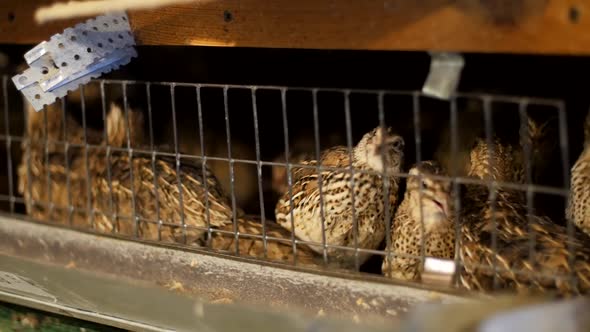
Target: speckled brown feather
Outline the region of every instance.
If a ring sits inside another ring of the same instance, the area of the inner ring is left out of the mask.
[[[69,144],[84,144],[84,131],[81,125],[70,115],[66,116],[64,121],[61,100],[56,101],[56,103],[48,106],[43,110],[37,113],[34,109],[26,100],[22,100],[25,104],[26,123],[26,127],[27,138],[33,147],[32,152],[44,152],[46,142],[48,152],[64,152],[66,137]],[[86,135],[86,140],[88,144],[100,144],[103,139],[102,132],[95,130],[91,128],[87,128]],[[23,149],[27,142],[23,142]]]
[[[316,146],[312,132],[306,135],[299,136],[289,150],[288,162],[292,164],[291,167],[292,182],[296,170],[301,168],[296,166],[316,158],[315,150]],[[327,166],[337,167],[338,165],[331,162],[334,158],[330,157],[330,154],[336,153],[341,146],[339,145],[345,142],[345,138],[337,133],[333,133],[326,136],[322,136],[321,144],[329,147],[320,152],[320,158],[322,165]],[[275,193],[281,195],[285,194],[289,189],[287,168],[286,165],[272,165],[272,188]],[[282,155],[272,160],[277,163],[286,163],[285,156]],[[347,151],[343,154],[347,155]]]
[[[570,220],[582,231],[590,235],[590,145],[588,144],[590,141],[590,112],[588,112],[584,125],[584,135],[585,137],[584,148],[571,170],[571,175],[569,200],[566,212],[566,217]]]
[[[507,154],[502,154],[511,160],[501,161],[516,167],[515,173],[511,179],[504,179],[503,181],[525,184],[526,180],[526,167],[530,167],[531,177],[534,182],[538,183],[546,177],[551,175],[547,160],[553,157],[557,147],[556,132],[556,117],[548,116],[544,113],[539,113],[529,110],[526,117],[526,122],[520,124],[519,133],[519,141],[502,142],[501,147],[511,151]],[[444,127],[439,138],[439,144],[435,153],[435,158],[454,176],[466,176],[470,169],[470,152],[477,141],[484,142],[480,137],[485,137],[485,129],[482,120],[482,111],[480,103],[470,102],[465,111],[461,116],[459,128],[451,128],[449,124]],[[456,155],[452,155],[452,139],[453,129],[457,132],[457,148]],[[530,150],[530,161],[525,160],[523,151],[527,145]]]
[[[521,149],[509,144],[502,142],[497,138],[492,138],[492,150],[488,145],[485,139],[478,138],[471,150],[470,155],[470,163],[468,175],[474,177],[504,182],[523,184],[525,179],[522,153]]]
[[[144,120],[143,113],[130,109],[127,110],[127,116],[120,106],[112,103],[106,119],[107,137],[108,145],[112,147],[127,147],[127,140],[129,137],[129,143],[131,147],[140,146],[143,144],[145,138],[144,131]]]
[[[322,261],[321,257],[304,245],[297,245],[296,250],[296,257],[293,252],[292,239],[292,234],[274,222],[269,220],[265,221],[265,230],[267,238],[265,251],[263,236],[263,226],[259,218],[247,216],[237,219],[237,229],[240,235],[237,241],[238,245],[238,252],[239,256],[247,256],[259,259],[264,259],[275,262],[294,264],[301,266],[320,266]],[[219,228],[220,233],[214,230],[210,244],[211,249],[218,251],[224,252],[236,253],[236,241],[233,223]]]
[[[569,238],[566,228],[556,224],[547,218],[527,214],[526,202],[520,192],[503,188],[495,190],[495,208],[491,209],[490,193],[487,187],[479,185],[469,185],[463,196],[463,201],[460,256],[465,265],[460,278],[460,284],[467,289],[490,291],[497,289],[510,289],[534,291],[555,291],[561,294],[574,294],[587,293],[590,288],[590,239],[580,232],[574,232],[573,237]],[[481,170],[485,168],[481,156],[474,150],[472,154],[472,175],[482,178]],[[510,172],[510,167],[493,168],[492,174],[486,174],[493,178],[504,178],[503,170]],[[509,158],[497,154],[509,152],[496,145],[494,149],[495,158]],[[576,278],[576,285],[569,284],[569,277]],[[496,273],[491,269],[493,261],[498,269]],[[498,247],[493,247],[494,233]]]
[[[559,153],[558,124],[557,117],[544,117],[540,119],[533,119],[533,114],[529,114],[526,124],[521,125],[520,134],[520,144],[524,151],[527,147],[530,149],[530,161],[525,161],[523,153],[524,167],[524,171],[528,166],[533,183],[543,184],[554,176],[555,171],[552,167],[551,161],[555,158],[556,153]]]
[[[37,113],[28,102],[24,101],[26,118],[25,137],[21,145],[23,153],[20,165],[18,167],[18,192],[24,196],[28,214],[38,220],[44,220],[49,222],[68,223],[70,213],[68,206],[73,207],[72,214],[72,222],[85,215],[79,211],[87,208],[87,199],[86,182],[87,176],[85,163],[80,160],[73,162],[72,155],[83,155],[84,129],[68,114],[64,118],[60,100]],[[100,144],[103,139],[102,133],[87,127],[86,136],[87,144]],[[66,142],[68,146],[68,161],[71,163],[69,177],[72,202],[68,205],[69,199],[65,166]],[[81,227],[88,227],[87,223],[78,222],[74,225]],[[49,164],[45,164],[46,150]],[[48,188],[48,172],[50,177]]]
[[[296,183],[298,180],[307,176],[313,176],[317,174],[317,170],[318,162],[314,158],[311,153],[301,153],[291,158],[290,162],[294,164],[291,167],[291,179],[292,183]],[[347,168],[350,164],[349,151],[347,147],[343,146],[336,146],[322,151],[320,155],[320,163],[323,167],[342,168]],[[286,170],[275,167],[273,176],[273,187],[276,192],[283,195],[289,191],[287,174]]]
[[[287,191],[277,204],[275,212],[278,224],[290,231],[292,230],[291,212],[293,216],[294,232],[300,240],[322,243],[322,219],[320,202],[323,202],[324,221],[326,244],[333,245],[354,247],[355,241],[353,217],[355,211],[358,228],[358,244],[360,248],[375,249],[381,242],[385,235],[383,185],[382,176],[369,173],[372,169],[367,163],[359,159],[364,154],[378,162],[382,161],[381,154],[372,150],[382,143],[376,129],[364,137],[355,148],[352,164],[354,170],[354,188],[351,188],[350,159],[348,147],[335,147],[322,153],[322,166],[341,167],[342,170],[321,170],[322,189],[322,197],[320,201],[319,177],[316,168],[296,168],[293,173],[292,197]],[[395,152],[388,144],[387,171],[390,175],[389,215],[392,216],[397,202],[398,181],[394,174],[400,171],[403,152]],[[335,248],[328,248],[327,253],[332,259],[353,262],[354,252]],[[394,140],[400,140],[403,149],[403,140],[398,136],[388,134],[389,145]],[[311,247],[315,252],[322,253],[322,247],[316,245]],[[301,164],[312,166],[317,165],[317,161],[306,161]],[[363,254],[358,256],[361,264],[369,255]],[[354,210],[351,196],[354,191]]]
[[[185,161],[179,166],[180,177],[177,172],[174,158],[160,156],[155,162],[155,174],[151,159],[134,156],[132,164],[127,154],[114,154],[111,158],[110,170],[114,211],[110,209],[111,192],[109,186],[104,156],[96,156],[96,163],[101,165],[96,167],[96,174],[93,178],[92,195],[96,210],[103,212],[97,218],[102,219],[102,224],[106,227],[111,223],[113,212],[117,215],[116,221],[117,229],[127,234],[131,229],[134,214],[139,218],[140,226],[139,234],[142,238],[178,242],[183,242],[185,235],[187,243],[198,243],[205,232],[208,225],[212,227],[220,227],[231,223],[232,217],[231,203],[220,187],[218,181],[207,168],[205,175],[207,182],[207,193],[203,181],[203,169],[200,163]],[[133,165],[133,186],[131,182],[131,165]],[[187,229],[183,231],[182,222],[183,218]],[[162,224],[158,226],[158,211]],[[237,216],[241,216],[243,211],[237,210]]]
[[[408,185],[402,202],[396,211],[390,235],[391,241],[386,249],[391,255],[386,255],[382,265],[382,273],[387,277],[411,281],[420,281],[422,270],[422,257],[425,256],[446,259],[453,259],[455,250],[455,234],[454,221],[450,188],[450,182],[439,178],[435,179],[429,176],[447,176],[446,172],[434,161],[423,161],[409,170],[412,177],[407,180]],[[428,205],[431,200],[436,200],[446,205],[448,216],[432,215]],[[421,189],[419,183],[420,179],[413,176],[418,174],[422,175],[423,185]]]
[[[482,156],[488,154],[486,140],[477,137],[469,148],[463,142],[455,159],[449,151],[440,149],[437,152],[437,159],[440,159],[442,163],[451,167],[456,167],[457,176],[465,176],[470,172],[475,175],[485,178],[502,174],[503,178],[496,178],[493,180],[522,184],[526,182],[525,164],[521,147],[511,144],[500,143],[497,138],[493,139],[494,144],[500,149],[499,154],[503,157],[496,159],[492,159],[492,164],[498,173],[490,173],[488,160],[483,161],[475,165],[471,165],[470,159],[470,154],[477,150]]]
[[[55,208],[30,203],[28,210],[33,218],[41,220],[51,220],[61,223],[68,223],[68,205],[74,208],[71,222],[77,227],[88,228],[91,224],[99,232],[117,232],[129,235],[138,235],[144,238],[178,241],[186,235],[189,242],[198,241],[207,226],[205,210],[205,197],[209,198],[210,211],[209,216],[211,226],[221,226],[231,223],[231,205],[228,198],[220,189],[216,178],[207,170],[204,174],[208,184],[208,196],[206,196],[202,178],[204,172],[199,163],[182,162],[179,177],[176,172],[176,159],[157,156],[155,163],[155,174],[151,158],[136,155],[131,162],[127,152],[113,151],[109,156],[104,146],[88,149],[88,169],[82,148],[71,147],[67,156],[70,168],[69,175],[71,198],[69,202],[64,152],[57,151],[49,155],[49,166],[44,163],[43,138],[36,134],[44,128],[44,123],[37,120],[43,113],[29,114],[31,121],[26,134],[32,133],[31,148],[25,146],[23,160],[19,168],[19,190],[29,202],[31,198],[36,202],[51,203]],[[121,144],[126,141],[120,131],[127,127],[120,109],[113,108],[107,117],[108,143]],[[59,126],[54,122],[61,121],[60,109],[48,110],[49,135],[59,136]],[[131,118],[129,122],[132,142],[141,139],[140,128],[141,118],[130,113]],[[182,182],[182,202],[186,232],[182,231],[180,198],[178,180]],[[87,217],[89,191],[90,195],[90,206],[95,212]],[[81,130],[80,126],[72,125],[71,131],[78,134]],[[50,172],[50,188],[47,188],[47,176]],[[158,226],[158,208],[162,224]],[[136,219],[140,227],[134,227]],[[238,210],[236,215],[240,216],[242,212]],[[72,135],[72,140],[80,135]],[[137,219],[132,216],[135,210]],[[130,179],[133,173],[133,185]]]

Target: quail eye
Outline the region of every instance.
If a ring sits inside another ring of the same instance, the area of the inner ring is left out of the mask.
[[[423,180],[421,182],[421,186],[424,188],[428,187],[427,186],[426,182]]]

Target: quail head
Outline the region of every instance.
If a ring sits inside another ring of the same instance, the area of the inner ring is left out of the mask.
[[[524,160],[524,166],[530,173],[533,183],[549,185],[558,185],[554,180],[561,180],[552,175],[556,170],[561,168],[561,159],[552,157],[559,153],[559,134],[557,116],[547,114],[543,112],[533,112],[532,110],[527,113],[526,122],[521,124],[520,133],[520,144],[524,151],[529,148],[529,160]]]

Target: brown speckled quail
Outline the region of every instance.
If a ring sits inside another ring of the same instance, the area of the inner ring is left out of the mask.
[[[520,144],[524,151],[526,146],[530,147],[530,162],[524,162],[525,167],[530,167],[530,170],[533,183],[541,183],[549,178],[553,176],[550,166],[552,160],[557,159],[553,157],[559,153],[558,144],[557,116],[541,118],[534,117],[534,113],[526,117],[527,124],[521,124],[520,133]]]
[[[490,189],[486,186],[469,184],[463,194],[462,199],[460,254],[464,266],[458,283],[469,290],[492,291],[498,289],[509,289],[533,291],[554,291],[562,295],[586,293],[590,290],[590,239],[584,234],[576,231],[570,238],[565,227],[556,224],[547,218],[528,214],[524,197],[517,191],[505,188]],[[515,168],[505,162],[510,159],[510,149],[503,148],[501,142],[494,140],[493,149],[484,148],[485,143],[480,140],[471,153],[471,167],[469,175],[481,179],[498,179],[511,178]],[[491,170],[488,168],[486,154],[492,150],[492,159],[497,161]],[[490,194],[496,198],[493,207]],[[575,284],[570,283],[571,277],[575,280]],[[498,269],[494,273],[493,265]]]
[[[234,162],[232,168],[234,176],[232,181],[230,170],[230,163],[225,160],[214,159],[217,158],[228,158],[228,146],[226,140],[225,131],[220,132],[206,128],[208,127],[203,128],[204,143],[203,141],[204,151],[201,150],[200,132],[187,122],[179,121],[176,123],[179,149],[183,153],[195,156],[206,156],[215,158],[207,160],[207,166],[216,177],[220,183],[223,189],[228,195],[232,194],[231,189],[233,185],[233,192],[237,205],[243,207],[250,205],[258,206],[258,185],[257,168],[255,164],[240,162]],[[251,160],[255,160],[256,156],[254,148],[236,138],[232,137],[230,144],[233,159]],[[173,137],[173,128],[168,128],[169,137]]]
[[[68,156],[83,156],[83,145],[85,141],[89,144],[97,145],[103,142],[103,133],[88,127],[85,133],[82,127],[69,113],[65,116],[60,101],[48,106],[40,112],[36,112],[28,102],[24,101],[26,122],[24,139],[21,145],[23,153],[18,170],[18,192],[24,196],[28,214],[36,219],[60,223],[68,223],[69,207],[74,208],[71,212],[73,217],[84,215],[79,211],[87,207],[86,199],[87,195],[86,186],[87,176],[85,164],[82,157],[76,158],[65,158],[66,147]],[[66,169],[66,159],[69,164],[70,173]],[[68,192],[68,181],[70,189],[71,196]]]
[[[110,147],[127,147],[127,138],[129,138],[129,143],[131,147],[143,145],[146,138],[143,129],[144,125],[144,118],[143,113],[129,108],[126,117],[124,112],[119,105],[111,102],[109,112],[106,118],[107,142]]]
[[[422,161],[410,169],[404,198],[397,210],[392,224],[390,246],[385,251],[391,252],[391,256],[386,255],[382,265],[382,271],[385,276],[398,279],[418,281],[422,271],[421,256],[426,256],[447,259],[453,259],[455,251],[455,234],[450,181],[432,176],[444,177],[446,173],[439,164],[433,161]]]
[[[584,148],[571,170],[571,185],[569,197],[569,202],[566,211],[566,217],[570,220],[580,229],[585,233],[590,235],[590,143],[590,111],[586,117],[584,125]]]
[[[314,160],[316,157],[316,144],[313,133],[306,133],[306,135],[297,136],[289,149],[289,153],[288,162],[295,165],[307,160]],[[274,162],[284,164],[282,165],[272,165],[272,176],[271,187],[274,192],[279,195],[284,195],[289,189],[287,168],[284,152],[281,155],[273,159]],[[322,135],[320,142],[320,146],[331,147],[346,144],[345,138],[337,133],[332,133],[325,136]],[[291,170],[292,176],[296,167],[292,164]],[[330,158],[319,156],[324,161],[328,161]],[[323,154],[332,150],[328,148],[323,150]]]
[[[274,192],[279,195],[283,195],[289,190],[288,175],[287,167],[283,166],[278,166],[276,165],[272,167],[272,173],[271,187]],[[288,161],[291,165],[291,180],[293,181],[294,172],[296,168],[296,165],[307,160],[314,160],[313,153],[305,152],[300,153],[296,153],[289,156]],[[273,160],[275,162],[284,163],[285,157],[280,157]]]
[[[502,145],[503,149],[509,149],[513,155],[506,157],[511,159],[510,163],[519,167],[518,172],[512,177],[500,180],[507,182],[514,182],[524,184],[526,180],[526,171],[528,166],[531,173],[531,180],[535,183],[542,183],[553,176],[552,170],[548,167],[557,152],[557,118],[543,109],[535,109],[531,105],[527,111],[524,123],[520,121],[518,114],[514,109],[504,109],[496,104],[500,113],[497,120],[492,122],[499,127],[505,126],[501,121],[506,121],[504,116],[508,110],[517,114],[515,121],[519,121],[518,131],[519,136],[517,141],[511,127],[504,131],[502,136],[506,136]],[[466,176],[470,168],[470,151],[477,139],[486,136],[485,131],[482,103],[475,100],[468,100],[464,110],[459,114],[456,131],[457,147],[456,156],[452,152],[452,129],[449,122],[443,129],[439,138],[439,143],[435,152],[435,158],[453,176]],[[524,152],[525,146],[530,149],[530,161],[525,160]]]
[[[321,199],[317,170],[313,167],[296,169],[293,177],[292,198],[287,191],[278,202],[275,210],[277,223],[288,230],[294,232],[298,239],[320,244],[310,246],[316,252],[323,253],[322,240],[322,230],[325,229],[325,239],[327,245],[343,246],[353,248],[357,242],[359,248],[376,249],[384,238],[386,223],[384,198],[389,202],[389,216],[392,216],[397,202],[398,182],[397,176],[402,166],[404,140],[399,136],[379,127],[364,135],[354,149],[350,160],[348,147],[335,147],[322,153],[321,165],[342,168],[337,170],[322,170],[321,175]],[[329,257],[346,265],[355,263],[355,251],[330,247],[326,249]],[[384,196],[383,172],[389,176],[389,198]],[[365,253],[358,256],[360,265],[370,256]],[[317,160],[303,162],[302,165],[315,166],[319,164]],[[354,186],[351,185],[350,165],[354,170]],[[358,227],[355,231],[354,219],[356,219]],[[323,202],[323,210],[320,203]]]
[[[27,200],[44,203],[50,202],[54,205],[53,209],[34,204],[27,210],[36,219],[68,223],[69,215],[68,206],[73,206],[72,222],[76,227],[88,228],[91,223],[98,232],[116,232],[127,235],[138,235],[143,238],[179,241],[200,242],[208,224],[215,227],[231,224],[232,210],[228,198],[219,187],[219,183],[207,169],[203,170],[200,163],[182,162],[179,167],[181,174],[177,174],[176,159],[158,156],[152,164],[152,157],[134,156],[131,161],[128,152],[113,150],[108,155],[104,142],[89,141],[101,146],[88,148],[87,161],[83,148],[70,148],[67,155],[57,149],[49,154],[49,164],[44,163],[43,136],[38,134],[43,131],[45,121],[40,120],[47,114],[48,136],[64,140],[60,125],[62,117],[61,108],[52,108],[42,112],[28,112],[29,124],[25,135],[30,141],[30,148],[25,142],[23,160],[19,168],[19,190]],[[126,142],[126,135],[120,135],[129,124],[130,138],[141,140],[140,116],[131,111],[129,123],[125,123],[120,108],[112,107],[107,119],[107,142],[118,145]],[[75,134],[82,130],[73,119],[68,119],[68,129]],[[184,215],[185,230],[181,223],[181,215]],[[203,176],[207,181],[207,193],[204,185]],[[66,159],[70,170],[68,174],[66,167]],[[50,176],[49,188],[47,180],[48,172]],[[94,212],[88,216],[88,208]],[[180,202],[182,189],[182,207]],[[238,217],[243,213],[237,211]],[[209,208],[206,214],[207,203]]]
[[[247,256],[259,259],[265,259],[275,262],[294,264],[298,266],[318,266],[322,265],[322,257],[312,251],[309,247],[302,245],[296,245],[296,256],[292,244],[292,234],[274,222],[269,220],[265,221],[265,233],[267,237],[266,250],[264,246],[263,235],[263,225],[259,218],[252,216],[245,216],[237,219],[237,231],[239,232],[238,245],[238,252],[239,256]],[[233,224],[229,224],[213,231],[210,243],[210,248],[216,251],[236,253],[236,241]]]
[[[524,168],[521,150],[511,144],[504,143],[495,137],[491,139],[492,148],[489,147],[485,139],[478,138],[470,152],[470,161],[469,165],[468,176],[504,182],[517,183],[523,183],[524,179]]]

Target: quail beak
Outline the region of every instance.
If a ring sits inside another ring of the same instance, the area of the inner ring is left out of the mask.
[[[437,197],[439,198],[433,198],[432,201],[445,215],[446,216],[450,215],[449,214],[449,211],[447,199],[445,198]]]
[[[379,155],[384,155],[386,156],[390,154],[390,149],[391,145],[395,142],[395,138],[391,137],[387,137],[384,143],[380,140],[379,139],[378,144],[375,152]],[[398,154],[402,157],[404,156],[403,152],[398,152]]]

